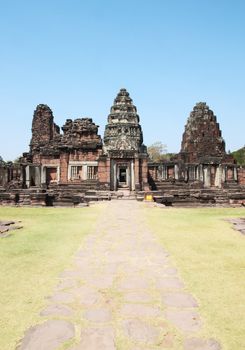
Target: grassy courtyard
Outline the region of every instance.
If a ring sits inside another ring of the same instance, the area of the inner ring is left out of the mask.
[[[245,217],[245,209],[226,209],[210,208],[198,209],[152,208],[142,204],[142,213],[151,229],[165,249],[169,251],[173,265],[177,267],[190,293],[198,300],[200,313],[205,323],[202,335],[212,337],[219,340],[225,350],[243,350],[245,346],[244,337],[245,321],[244,317],[245,311],[245,237],[233,229],[231,224],[224,219],[234,217]],[[105,215],[110,206],[101,205],[82,209],[64,208],[0,208],[0,220],[8,219],[22,220],[23,229],[14,232],[8,237],[0,239],[0,350],[14,350],[18,341],[22,336],[25,330],[40,320],[39,312],[46,304],[45,297],[52,294],[53,289],[57,283],[59,273],[72,263],[71,258],[82,243],[85,236],[92,232],[97,219],[101,215]]]
[[[0,220],[22,220],[23,229],[11,232],[10,237],[0,238],[0,350],[14,350],[17,342],[28,327],[37,322],[39,312],[45,304],[45,296],[49,295],[57,283],[57,276],[62,271],[71,263],[71,257],[79,247],[87,234],[92,231],[95,222],[101,211],[101,206],[77,209],[69,208],[10,208],[0,207]]]
[[[172,261],[177,267],[186,283],[188,290],[197,298],[200,308],[200,312],[204,319],[206,327],[204,333],[211,335],[222,343],[224,350],[243,350],[245,346],[245,338],[244,334],[245,324],[245,237],[240,233],[232,229],[232,225],[223,219],[234,217],[245,217],[245,209],[220,209],[216,208],[190,209],[174,209],[146,208],[145,212],[149,225],[162,245],[170,252]]]

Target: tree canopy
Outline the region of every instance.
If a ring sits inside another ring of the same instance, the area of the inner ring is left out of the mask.
[[[244,167],[245,163],[245,146],[240,149],[236,151],[232,152],[232,154],[236,161],[238,165],[243,165]]]
[[[151,161],[156,162],[158,162],[164,159],[167,151],[167,146],[160,141],[157,141],[152,144],[153,145],[148,146],[148,153]]]

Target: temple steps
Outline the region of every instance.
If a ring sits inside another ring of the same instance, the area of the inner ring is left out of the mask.
[[[129,188],[123,188],[116,191],[100,190],[86,186],[85,187],[77,184],[66,185],[52,186],[48,189],[44,189],[36,187],[32,187],[27,189],[12,189],[11,191],[5,190],[0,190],[0,205],[41,206],[82,206],[83,204],[105,200],[133,200],[144,201],[146,194],[151,194],[155,202],[168,206],[181,207],[218,206],[230,206],[228,205],[238,206],[245,205],[245,186],[232,186],[224,188],[187,188],[187,186],[176,186],[162,190],[152,191],[130,191]]]

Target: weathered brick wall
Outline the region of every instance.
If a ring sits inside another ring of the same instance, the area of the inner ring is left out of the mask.
[[[94,150],[89,150],[73,152],[70,155],[70,161],[97,161],[102,152],[102,149],[98,149]]]
[[[42,165],[50,165],[59,166],[60,164],[60,160],[59,158],[55,158],[51,156],[50,157],[40,156],[40,161]]]
[[[238,168],[238,183],[241,185],[245,185],[245,167],[242,167]]]
[[[98,165],[98,179],[100,183],[109,183],[110,181],[110,159],[104,157],[100,159]]]

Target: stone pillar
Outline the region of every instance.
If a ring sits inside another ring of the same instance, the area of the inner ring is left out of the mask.
[[[204,186],[206,187],[210,187],[211,185],[211,180],[210,171],[210,167],[208,166],[204,166]]]
[[[130,162],[126,169],[126,182],[127,186],[129,186],[130,191],[131,189],[131,169]]]
[[[201,163],[199,166],[199,182],[200,180],[203,184],[204,182],[204,173],[203,166]]]
[[[30,186],[30,167],[28,164],[26,167],[26,187],[29,188]]]
[[[135,189],[135,181],[134,166],[134,162],[132,159],[130,163],[131,171],[131,184],[130,188],[133,192]]]
[[[174,176],[177,181],[179,178],[179,168],[178,164],[175,164],[174,167]]]
[[[159,165],[157,171],[158,174],[157,177],[160,181],[162,178],[162,165]]]
[[[58,171],[59,169],[58,167],[57,170],[58,173],[57,176],[59,182],[59,178],[61,183],[67,183],[68,181],[68,173],[69,157],[69,153],[61,153],[60,158],[60,175]]]
[[[237,167],[234,167],[234,179],[237,183],[238,179]]]
[[[148,163],[147,158],[143,158],[141,161],[141,167],[142,183],[142,190],[146,191],[149,190],[148,177]]]
[[[35,169],[35,182],[36,186],[40,186],[41,182],[41,171],[40,166],[36,166]]]
[[[115,160],[114,159],[110,159],[110,190],[115,191],[117,190],[117,164]]]
[[[138,189],[140,185],[139,180],[139,159],[137,158],[135,158],[135,187]]]
[[[220,164],[219,167],[216,168],[215,181],[215,186],[220,188],[221,186],[221,182],[222,170]]]
[[[83,180],[87,180],[87,164],[84,164],[82,167],[82,178]]]
[[[46,184],[46,167],[45,166],[41,166],[41,184]]]
[[[116,162],[114,162],[113,165],[113,186],[114,190],[117,190],[118,180],[117,175],[118,171],[118,167]]]

